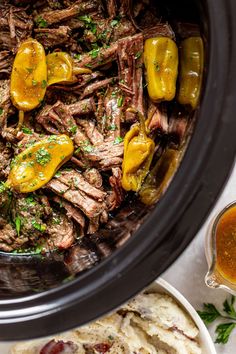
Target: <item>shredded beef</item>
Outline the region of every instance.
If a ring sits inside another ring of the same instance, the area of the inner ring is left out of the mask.
[[[7,50],[5,50],[0,52],[0,74],[8,77],[10,75],[13,63],[13,56],[11,52]]]
[[[76,237],[76,234],[74,224],[66,215],[61,212],[59,212],[53,211],[52,215],[50,217],[47,221],[47,227],[46,232],[49,236],[47,239],[47,243],[50,249],[54,250],[55,248],[58,249],[66,249],[70,247],[74,242]]]
[[[65,21],[74,17],[77,16],[89,13],[93,11],[97,10],[98,6],[97,1],[84,1],[78,0],[71,6],[65,9],[60,10],[56,10],[49,12],[41,14],[40,19],[42,18],[47,24],[49,26],[62,21]],[[36,16],[34,19],[36,23],[39,22],[39,16]]]
[[[47,48],[48,47],[54,47],[59,45],[66,44],[70,37],[70,28],[67,26],[60,26],[57,28],[52,28],[54,29],[48,28],[41,28],[35,29],[35,37],[41,44]]]
[[[20,42],[30,36],[32,32],[33,24],[32,18],[26,13],[24,9],[4,4],[0,6],[0,28],[1,32],[0,37],[0,45],[1,49],[11,50],[15,53]]]
[[[4,179],[8,176],[10,168],[10,163],[12,156],[12,152],[10,148],[6,146],[5,142],[4,141],[0,139],[0,179]]]

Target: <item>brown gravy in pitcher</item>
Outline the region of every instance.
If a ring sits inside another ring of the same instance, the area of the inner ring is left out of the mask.
[[[216,266],[218,271],[224,278],[232,283],[236,283],[236,206],[233,206],[226,211],[221,217],[217,225],[216,230]]]

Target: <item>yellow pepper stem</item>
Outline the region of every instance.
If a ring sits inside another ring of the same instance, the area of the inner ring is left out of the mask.
[[[19,111],[19,119],[17,129],[20,130],[23,124],[24,120],[24,111],[20,110]]]
[[[76,75],[87,74],[91,74],[92,72],[93,71],[87,68],[73,67],[73,74]]]

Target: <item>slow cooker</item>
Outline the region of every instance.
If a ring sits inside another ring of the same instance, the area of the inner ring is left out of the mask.
[[[235,108],[236,91],[236,3],[232,0],[212,0],[192,1],[182,0],[176,1],[167,0],[157,2],[157,6],[164,6],[168,9],[167,16],[180,18],[187,22],[198,21],[205,44],[205,74],[201,104],[195,118],[195,125],[182,162],[169,188],[158,204],[151,210],[146,209],[133,200],[127,201],[126,212],[117,216],[113,223],[113,229],[102,230],[104,239],[111,232],[117,240],[122,239],[112,253],[106,252],[105,243],[100,245],[101,260],[93,260],[93,253],[89,256],[76,246],[66,254],[54,253],[46,255],[24,255],[0,254],[0,340],[18,340],[39,337],[70,329],[84,324],[113,310],[140,291],[162,273],[183,251],[199,229],[216,200],[229,174],[234,161],[236,146],[235,134],[236,130]],[[80,265],[87,262],[94,265],[86,270]],[[123,238],[118,237],[122,234]]]

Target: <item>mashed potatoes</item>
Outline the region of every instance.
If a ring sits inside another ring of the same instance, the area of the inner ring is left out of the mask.
[[[72,354],[154,354],[198,354],[202,353],[201,349],[198,342],[198,329],[191,319],[176,303],[170,296],[156,293],[142,293],[128,303],[115,313],[95,322],[68,333],[56,336],[50,344],[46,344],[50,340],[28,342],[18,344],[12,349],[11,354],[46,354],[54,353],[61,354],[65,353]],[[57,350],[53,349],[57,344]],[[49,350],[51,344],[52,351]]]

